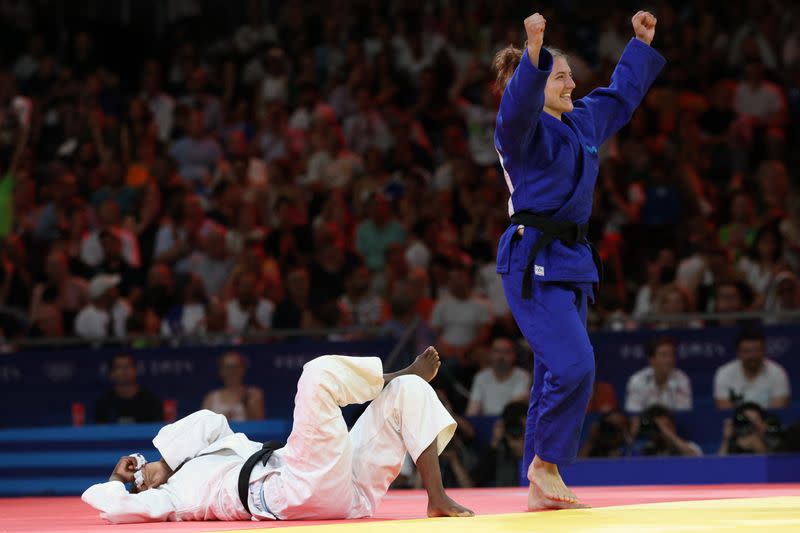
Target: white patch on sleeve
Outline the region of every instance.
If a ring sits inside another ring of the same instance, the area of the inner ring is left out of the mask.
[[[545,275],[545,271],[543,266],[538,265],[534,265],[534,274],[537,276],[543,276]]]

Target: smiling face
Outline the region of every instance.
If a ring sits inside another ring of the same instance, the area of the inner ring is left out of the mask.
[[[559,55],[554,57],[552,71],[548,78],[545,90],[545,97],[544,110],[548,113],[560,119],[562,113],[573,111],[572,92],[576,85],[573,79],[571,70],[567,61],[566,57]]]

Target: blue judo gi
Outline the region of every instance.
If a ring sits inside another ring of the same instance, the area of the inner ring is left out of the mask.
[[[509,216],[526,210],[555,220],[586,224],[590,218],[594,188],[599,170],[598,147],[626,124],[665,64],[665,59],[647,44],[632,38],[626,47],[613,73],[610,87],[597,89],[574,103],[574,111],[562,115],[562,121],[543,112],[545,86],[553,64],[552,54],[541,49],[538,68],[532,66],[526,49],[520,63],[505,89],[496,121],[495,143],[510,193]],[[570,246],[557,239],[537,252],[532,271],[525,274],[529,253],[543,233],[528,226],[521,237],[517,233],[518,226],[512,223],[500,238],[498,249],[497,272],[502,275],[505,293],[513,315],[534,353],[534,375],[526,427],[524,466],[526,471],[535,454],[545,461],[561,465],[575,461],[586,410],[592,392],[595,368],[594,355],[586,328],[588,299],[593,299],[592,284],[599,280],[590,245],[580,242]],[[531,299],[523,298],[521,289],[525,275],[533,275]]]

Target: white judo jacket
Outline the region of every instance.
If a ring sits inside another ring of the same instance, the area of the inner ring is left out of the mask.
[[[242,433],[233,433],[225,417],[207,410],[201,410],[162,428],[152,442],[165,461],[175,472],[164,485],[135,494],[128,493],[123,483],[112,481],[93,485],[82,494],[83,501],[101,511],[101,517],[115,523],[197,520],[248,520],[252,517],[244,508],[238,497],[238,474],[245,460],[262,447],[261,443],[251,441]]]

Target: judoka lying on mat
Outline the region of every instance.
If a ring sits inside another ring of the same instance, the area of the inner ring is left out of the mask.
[[[127,456],[120,459],[109,481],[91,486],[82,494],[82,500],[100,511],[100,516],[114,523],[201,520],[257,520],[340,519],[373,516],[380,501],[399,472],[406,452],[414,459],[428,495],[427,516],[473,516],[473,512],[450,499],[444,492],[437,458],[454,434],[456,424],[427,382],[434,378],[440,365],[438,353],[431,346],[407,368],[397,373],[384,374],[379,357],[322,356],[306,364],[298,384],[292,431],[285,446],[252,442],[242,433],[233,433],[224,417],[204,409],[161,429],[152,442],[162,456],[160,461],[143,464],[143,457]],[[373,400],[348,434],[340,406]],[[124,484],[134,482],[135,487],[130,494]]]

